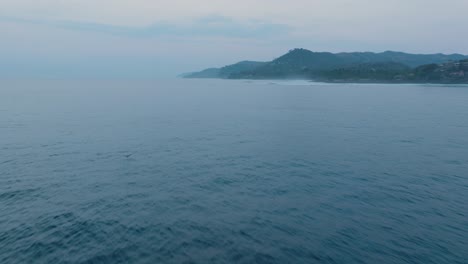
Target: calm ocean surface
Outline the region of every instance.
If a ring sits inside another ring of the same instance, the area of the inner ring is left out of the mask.
[[[173,80],[165,81],[0,81],[0,263],[344,263],[380,263],[468,264],[468,86],[312,84],[304,82],[258,82],[211,80]]]

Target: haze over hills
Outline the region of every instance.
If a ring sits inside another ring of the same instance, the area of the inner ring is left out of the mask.
[[[431,77],[423,74],[431,74],[427,69],[431,69],[437,72],[436,68],[458,71],[459,77],[465,76],[464,67],[465,63],[460,61],[468,58],[468,56],[457,54],[446,55],[442,54],[412,54],[400,52],[388,51],[380,53],[364,52],[339,53],[321,52],[314,52],[304,49],[293,49],[286,54],[277,58],[270,62],[259,62],[245,61],[219,68],[213,68],[189,74],[183,77],[190,78],[216,78],[239,79],[287,79],[291,78],[338,82],[352,81],[356,82],[418,82],[422,81],[441,82],[465,82],[463,78],[452,78],[450,73],[440,74],[432,73]],[[463,65],[459,70],[456,65]],[[437,65],[435,66],[424,66],[426,65]]]
[[[248,71],[252,71],[268,63],[264,62],[246,61],[242,61],[235,64],[230,65],[220,68],[211,68],[203,70],[199,72],[191,73],[187,74],[183,77],[196,78],[229,78],[233,75],[241,72]]]

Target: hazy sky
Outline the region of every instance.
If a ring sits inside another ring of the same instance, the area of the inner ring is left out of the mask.
[[[224,65],[246,59],[257,60],[269,60],[288,51],[292,48],[301,47],[317,51],[377,51],[394,50],[419,53],[468,53],[468,0],[254,0],[159,1],[155,0],[0,0],[0,77],[29,75],[46,76],[95,76],[121,76],[126,77],[173,76],[179,73],[214,66]]]

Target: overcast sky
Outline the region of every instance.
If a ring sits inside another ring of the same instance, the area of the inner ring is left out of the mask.
[[[44,75],[51,76],[127,76],[131,77],[170,76],[211,66],[219,66],[247,59],[254,60],[271,60],[292,48],[301,47],[316,51],[377,51],[394,50],[418,53],[459,53],[468,54],[468,0],[462,0],[254,0],[207,0],[203,1],[185,0],[160,1],[156,0],[0,0],[0,76]]]

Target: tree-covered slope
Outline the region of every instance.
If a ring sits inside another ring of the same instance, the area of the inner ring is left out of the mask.
[[[468,83],[468,60],[450,62],[439,64],[429,64],[420,66],[415,68],[411,68],[403,64],[395,63],[375,63],[363,64],[320,72],[311,78],[318,81],[333,82],[364,82],[409,83]]]
[[[211,68],[198,72],[187,74],[183,78],[229,78],[233,74],[246,71],[251,71],[265,64],[265,62],[246,61],[242,61],[235,64],[226,66],[221,68]]]
[[[449,55],[439,54],[412,54],[389,51],[380,53],[364,52],[341,53],[319,52],[314,52],[304,49],[294,49],[270,62],[261,62],[245,61],[219,68],[213,68],[183,76],[187,78],[219,78],[242,79],[286,79],[290,78],[329,81],[358,81],[398,82],[402,81],[417,82],[426,80],[431,81],[456,81],[455,61],[467,60],[467,56],[456,54]],[[463,71],[459,71],[461,81],[464,77]],[[462,66],[465,64],[460,62]]]
[[[346,67],[358,65],[390,63],[401,64],[411,67],[415,67],[431,63],[437,64],[467,58],[466,56],[455,54],[451,55],[433,54],[428,55],[410,54],[398,52],[388,52],[378,53],[364,52],[344,53],[314,52],[303,49],[295,49],[282,56],[272,61],[250,71],[244,71],[231,75],[230,78],[264,79],[293,78],[309,78],[320,72]]]
[[[438,83],[468,83],[468,60],[462,60],[460,61],[441,64],[433,64],[425,65],[415,68],[408,76],[408,80],[417,82]]]

